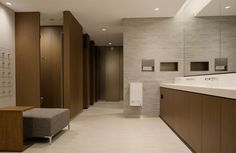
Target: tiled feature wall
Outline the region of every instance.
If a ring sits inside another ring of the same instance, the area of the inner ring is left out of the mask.
[[[215,58],[228,58],[229,71],[232,72],[236,71],[236,42],[236,17],[233,16],[229,17],[185,17],[181,15],[173,18],[156,18],[134,19],[124,19],[123,23],[124,31],[124,99],[125,103],[124,110],[125,115],[130,116],[144,115],[145,116],[155,116],[159,115],[159,96],[159,83],[172,80],[177,76],[201,74],[218,73],[214,70]],[[135,108],[129,106],[129,83],[134,81],[138,81],[143,82],[143,106]],[[203,72],[190,72],[190,61],[209,61],[209,71]],[[179,62],[179,72],[160,72],[160,62]],[[141,72],[141,59],[155,59],[155,72]]]
[[[228,59],[228,68],[229,72],[236,72],[236,16],[230,16],[228,17],[224,17],[220,20],[222,20],[221,25],[221,56],[223,57],[227,57]]]
[[[11,10],[0,4],[0,107],[15,105],[15,13]]]
[[[160,97],[159,86],[160,82],[174,80],[175,77],[179,76],[183,76],[183,72],[184,64],[183,60],[184,58],[183,50],[184,45],[183,24],[178,18],[151,18],[147,19],[124,19],[123,23],[124,29],[124,115],[131,117],[135,117],[140,115],[147,116],[158,116],[160,108]],[[129,107],[129,82],[143,82],[143,107]],[[179,62],[179,72],[160,72],[160,62]],[[155,59],[155,72],[141,72],[141,65],[142,59]]]
[[[189,17],[185,23],[185,74],[187,75],[204,74],[215,73],[214,66],[215,58],[219,58],[220,56],[220,25],[219,18],[217,17],[206,17],[202,18],[194,17]],[[209,71],[205,71],[199,72],[200,71],[191,72],[190,69],[190,62],[193,61],[209,61]]]
[[[185,18],[185,74],[188,75],[203,74],[216,73],[220,73],[215,70],[215,58],[228,58],[228,72],[236,72],[236,43],[236,16],[231,16],[229,17],[193,17]],[[203,72],[190,72],[190,61],[209,61],[209,71]]]

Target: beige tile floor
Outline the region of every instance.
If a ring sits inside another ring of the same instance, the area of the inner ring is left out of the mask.
[[[24,153],[192,153],[179,139],[164,123],[161,119],[157,118],[126,118],[122,116],[123,111],[122,108],[122,103],[117,103],[99,102],[94,105],[87,110],[85,110],[77,117],[71,122],[71,131],[64,131],[54,138],[52,146],[45,142],[37,143],[25,151]]]

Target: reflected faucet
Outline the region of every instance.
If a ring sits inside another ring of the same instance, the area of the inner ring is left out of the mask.
[[[207,81],[211,81],[218,80],[218,78],[216,77],[209,77],[207,78],[206,76],[205,80]]]

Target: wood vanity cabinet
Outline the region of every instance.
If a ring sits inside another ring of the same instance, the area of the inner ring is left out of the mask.
[[[161,92],[163,93],[161,99],[161,115],[169,125],[173,127],[174,126],[173,123],[173,111],[171,110],[173,106],[174,102],[174,98],[172,98],[171,94],[168,89],[163,89]],[[172,104],[171,102],[172,100]]]
[[[189,113],[190,109],[190,103],[188,102],[188,98],[186,94],[184,92],[180,91],[176,91],[175,93],[171,94],[173,97],[175,105],[173,108],[174,114],[174,129],[176,129],[176,132],[187,142],[189,142],[190,131],[190,127],[189,123],[190,119]]]
[[[186,93],[187,95],[188,102],[190,105],[189,115],[190,117],[188,124],[189,124],[189,142],[188,142],[193,149],[194,150],[198,153],[201,153],[202,133],[202,96],[201,98],[198,94],[192,93]]]
[[[236,101],[234,100],[228,99],[224,99],[222,100],[221,111],[221,125],[222,123],[221,130],[221,149],[222,153],[236,153]]]
[[[198,95],[203,97],[202,118],[202,153],[220,153],[220,135],[221,117],[221,98],[219,98],[211,96],[200,95]]]
[[[229,99],[189,92],[165,88],[161,88],[161,108],[160,117],[183,139],[194,152],[199,153],[236,153],[236,100]]]

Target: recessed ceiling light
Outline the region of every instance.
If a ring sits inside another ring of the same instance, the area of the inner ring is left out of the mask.
[[[161,10],[158,8],[153,9],[156,11],[157,11]]]
[[[227,9],[231,8],[231,6],[226,6],[225,9]]]
[[[106,28],[102,28],[103,33],[104,32],[108,30]]]
[[[6,5],[11,6],[12,4],[13,3],[7,2],[6,1]]]
[[[112,45],[112,43],[110,42],[107,44]]]

